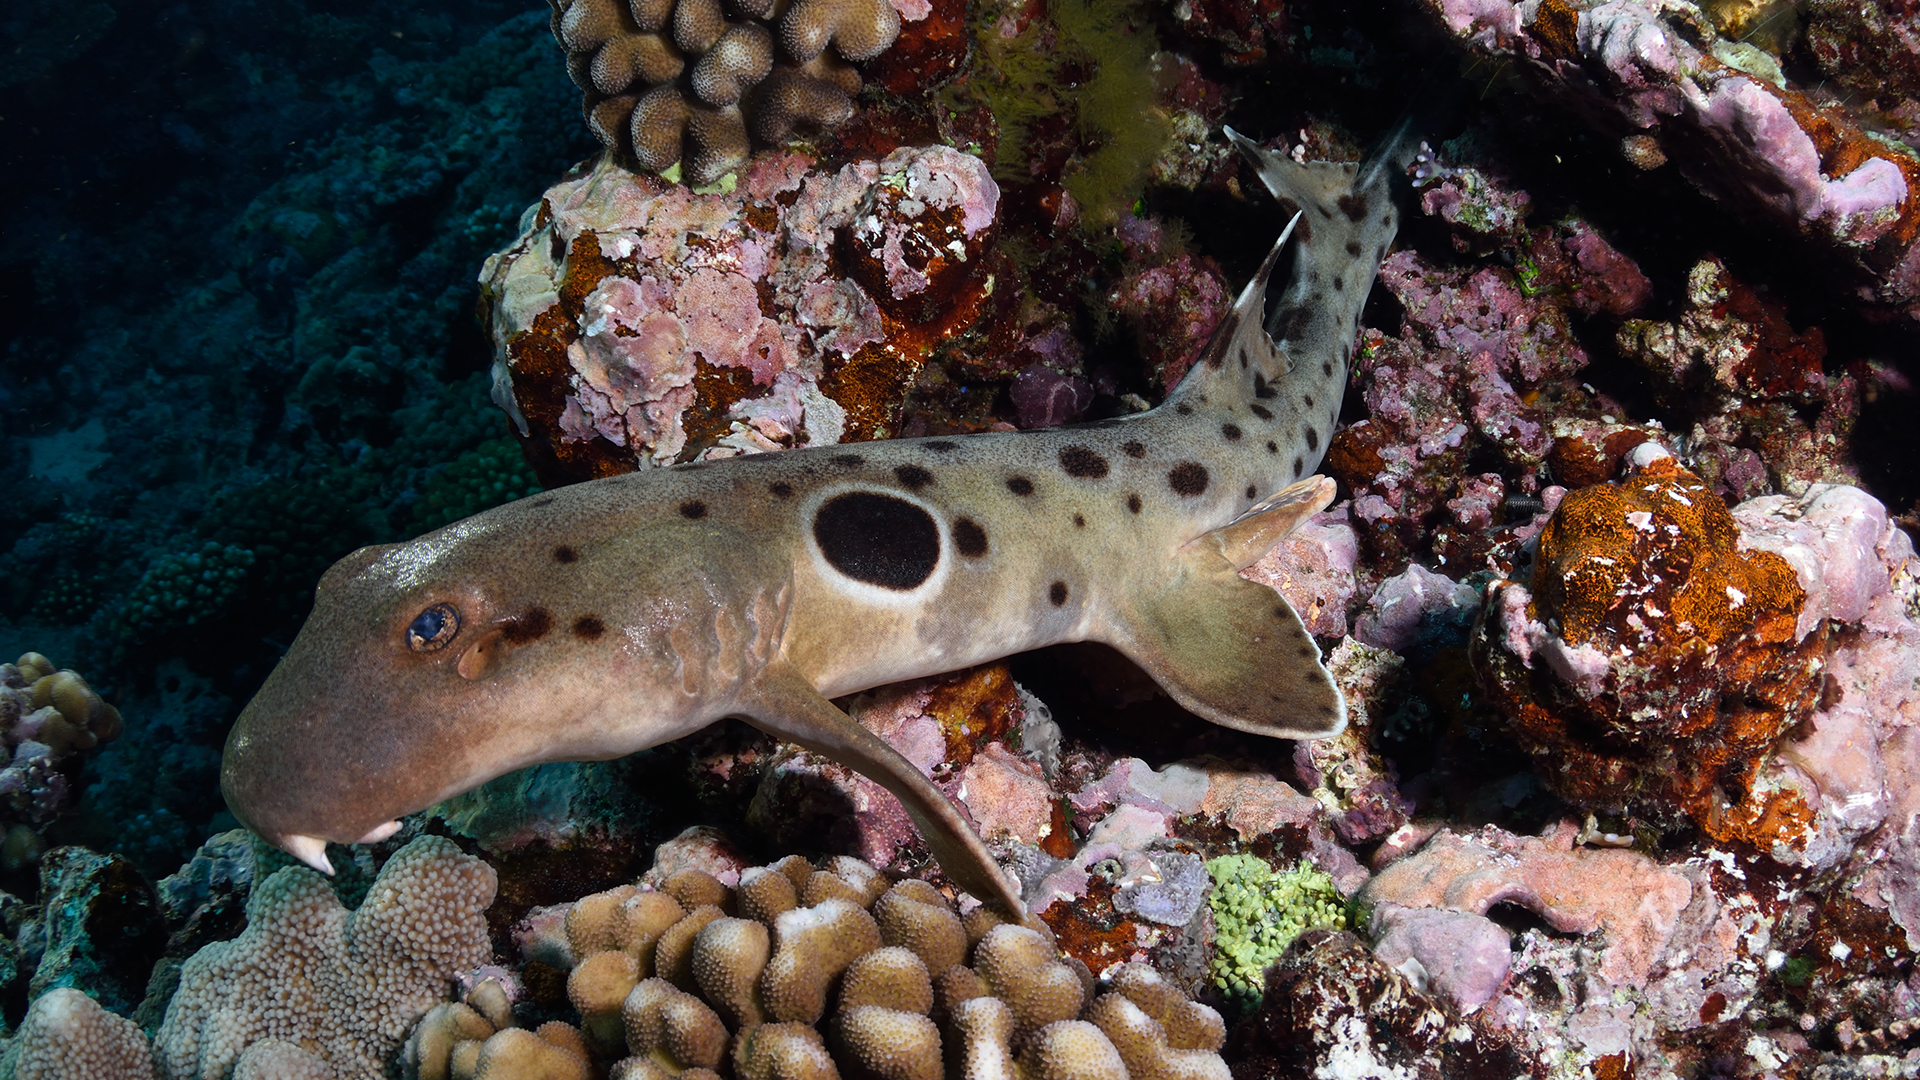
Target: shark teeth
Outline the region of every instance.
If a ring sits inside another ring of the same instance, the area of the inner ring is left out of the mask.
[[[381,842],[399,831],[401,824],[397,819],[375,827],[354,843],[361,844],[373,844]]]
[[[279,846],[300,861],[324,874],[331,876],[334,871],[325,854],[326,841],[317,837],[295,834],[291,834],[280,838]]]

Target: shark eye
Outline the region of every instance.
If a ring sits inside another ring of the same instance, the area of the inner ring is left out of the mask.
[[[440,603],[431,606],[419,614],[409,626],[406,632],[407,644],[412,651],[419,652],[437,651],[449,644],[458,633],[459,625],[459,613],[451,605]]]

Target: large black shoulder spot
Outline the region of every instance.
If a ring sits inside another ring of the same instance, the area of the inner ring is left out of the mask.
[[[940,532],[933,516],[919,505],[898,497],[877,492],[854,491],[829,498],[814,515],[813,534],[822,556],[836,571],[858,582],[906,593],[925,582],[938,567],[941,554]]]

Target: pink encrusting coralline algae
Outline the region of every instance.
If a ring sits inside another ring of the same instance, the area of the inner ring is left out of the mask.
[[[998,209],[998,188],[980,159],[946,146],[910,147],[823,173],[800,153],[765,154],[754,160],[731,191],[696,191],[602,162],[585,175],[553,186],[528,218],[520,240],[489,259],[481,276],[500,350],[494,367],[495,398],[525,431],[544,393],[559,393],[557,426],[562,442],[606,441],[642,464],[669,464],[688,450],[688,411],[699,406],[702,373],[743,372],[751,387],[711,420],[722,433],[696,455],[710,457],[840,441],[846,409],[819,388],[825,364],[886,339],[881,304],[921,293],[938,267],[973,261]],[[519,342],[542,333],[566,340],[564,386],[543,388]],[[833,274],[833,250],[844,242],[880,268],[880,283]],[[590,274],[593,284],[573,315],[564,297]],[[557,330],[547,325],[557,316],[569,324]]]

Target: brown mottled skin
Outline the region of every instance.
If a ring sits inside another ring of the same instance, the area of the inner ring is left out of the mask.
[[[1384,169],[1347,166],[1298,164],[1239,140],[1275,192],[1301,204],[1291,279],[1265,330],[1259,318],[1280,245],[1168,403],[1143,414],[1080,428],[825,447],[654,470],[572,486],[497,508],[407,543],[361,549],[322,578],[312,617],[231,733],[222,769],[228,805],[253,830],[324,870],[323,841],[350,843],[388,834],[394,821],[511,770],[545,761],[611,759],[687,735],[731,715],[858,769],[899,796],[950,878],[983,899],[1018,908],[1018,889],[945,797],[909,763],[827,700],[878,684],[949,671],[1049,644],[1092,639],[1118,647],[1193,713],[1236,729],[1290,738],[1324,737],[1344,728],[1345,706],[1312,641],[1282,598],[1236,574],[1332,497],[1332,482],[1313,476],[1338,413],[1357,315],[1397,220]],[[457,614],[432,642],[409,636],[429,609]]]

